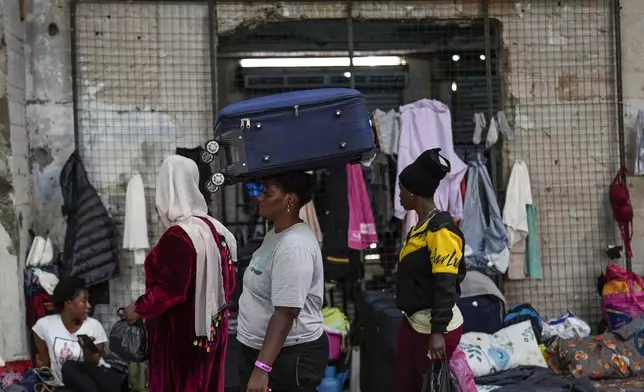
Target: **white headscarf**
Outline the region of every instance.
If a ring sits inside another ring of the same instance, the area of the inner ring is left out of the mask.
[[[237,247],[234,235],[217,220],[207,215],[208,208],[205,200],[199,189],[199,171],[195,162],[187,158],[177,155],[172,155],[165,159],[162,165],[157,179],[156,196],[156,204],[159,215],[166,228],[176,225],[180,226],[189,236],[196,251],[196,286],[195,309],[195,333],[197,337],[208,337],[212,320],[226,305],[222,273],[221,255],[210,228],[200,217],[204,218],[211,222],[219,234],[223,236],[226,241],[234,261],[237,261]]]

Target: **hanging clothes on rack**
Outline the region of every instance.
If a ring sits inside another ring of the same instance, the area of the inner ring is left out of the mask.
[[[349,164],[346,166],[347,178],[349,214],[348,246],[352,249],[360,251],[369,248],[371,244],[378,244],[378,238],[375,223],[360,164]]]
[[[320,190],[314,201],[320,224],[324,237],[322,248],[325,281],[339,281],[347,278],[352,273],[351,254],[348,244],[349,212],[347,172],[345,165],[333,167],[320,171]]]
[[[146,250],[150,248],[148,237],[147,210],[146,205],[144,184],[141,175],[137,173],[132,176],[128,183],[126,191],[126,201],[124,225],[123,240],[123,248],[133,252],[134,262],[135,265],[143,265],[146,257]]]
[[[473,121],[475,125],[472,142],[474,145],[478,145],[481,143],[483,131],[487,127],[487,122],[484,113],[475,113]]]
[[[635,126],[636,136],[636,143],[635,160],[634,175],[644,175],[644,110],[638,110],[638,113]]]
[[[301,208],[299,212],[299,218],[306,223],[307,223],[316,236],[318,243],[322,246],[323,236],[322,232],[315,207],[314,201],[312,200]],[[315,177],[315,173],[312,171],[308,171],[307,173]]]
[[[467,176],[467,191],[464,204],[463,217],[460,227],[464,235],[465,241],[465,259],[469,266],[484,270],[495,270],[503,274],[508,270],[509,253],[506,227],[503,223],[493,186],[485,165],[483,156],[479,153],[469,164]]]
[[[506,116],[504,111],[501,110],[497,112],[497,116],[498,130],[509,140],[514,140],[515,134],[514,136],[514,132],[510,126],[509,122]]]
[[[389,232],[391,228],[390,222],[393,216],[393,200],[391,192],[391,184],[389,170],[389,158],[384,152],[378,152],[370,167],[362,167],[372,209],[376,226],[378,232]]]
[[[462,179],[467,169],[467,165],[459,158],[454,149],[451,124],[451,116],[448,106],[436,100],[423,99],[401,107],[401,130],[398,154],[397,176],[424,151],[435,148],[440,148],[443,156],[451,162],[451,170],[441,182],[434,197],[434,202],[439,209],[449,212],[454,220],[461,220],[463,215],[463,204],[460,185]],[[395,211],[395,216],[400,219],[404,219],[407,214],[399,201],[400,189],[396,180],[394,197]],[[406,225],[414,225],[418,218],[411,215]]]
[[[378,133],[380,137],[381,151],[388,155],[393,155],[398,153],[400,135],[401,131],[400,126],[400,115],[393,109],[385,112],[377,108],[374,112],[374,118],[377,124]]]
[[[313,201],[311,201],[300,209],[299,216],[301,220],[308,224],[311,229],[316,236],[319,244],[321,245],[323,240],[323,236],[317,216],[317,215]]]
[[[490,122],[485,141],[485,147],[489,149],[498,141],[499,136],[499,132],[509,140],[514,140],[514,132],[510,126],[504,111],[498,111],[495,117],[490,118]],[[473,121],[474,123],[474,129],[472,142],[475,146],[481,143],[483,132],[487,126],[487,121],[484,113],[475,113]]]
[[[536,230],[536,208],[533,203],[529,173],[526,163],[517,159],[513,165],[506,191],[506,197],[503,212],[503,222],[506,226],[508,237],[508,246],[510,250],[510,255],[508,271],[508,278],[514,280],[524,279],[528,277],[536,279],[543,279],[543,271],[540,258],[539,243]]]

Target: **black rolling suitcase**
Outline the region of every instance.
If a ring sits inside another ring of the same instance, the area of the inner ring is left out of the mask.
[[[378,344],[372,379],[373,385],[371,390],[375,392],[391,392],[395,391],[395,371],[396,363],[395,358],[397,343],[398,332],[403,316],[402,312],[397,308],[395,306],[380,310],[377,316],[377,341],[373,344]]]
[[[402,314],[396,307],[394,294],[390,291],[375,290],[371,291],[362,291],[357,306],[359,320],[360,348],[360,382],[361,390],[376,392],[386,390],[379,384],[382,379],[378,373],[382,368],[381,362],[393,363],[394,358],[384,359],[382,353],[392,353],[391,346],[397,340],[397,326],[392,327],[392,323],[387,320],[391,314]],[[385,379],[393,370],[392,368],[389,372],[385,372]]]
[[[221,172],[213,174],[207,186],[208,190],[214,192],[222,185],[254,180],[288,171],[306,171],[368,159],[375,152],[376,138],[364,97],[357,90],[331,88],[290,92],[252,99],[230,105],[220,111],[215,126],[215,138],[207,143],[201,158],[206,163],[212,162],[216,155],[221,155]]]

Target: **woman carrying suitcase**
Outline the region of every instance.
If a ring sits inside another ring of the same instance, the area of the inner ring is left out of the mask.
[[[431,363],[447,362],[458,345],[463,329],[463,318],[456,304],[460,294],[460,284],[465,276],[466,270],[463,262],[464,244],[463,235],[449,214],[436,208],[433,198],[440,182],[450,170],[450,162],[439,154],[440,149],[432,149],[424,152],[399,174],[401,204],[407,211],[414,210],[418,215],[419,221],[409,232],[400,253],[397,277],[397,305],[403,312],[405,316],[399,330],[396,358],[396,390],[400,392],[421,392],[423,380]]]
[[[305,173],[287,173],[265,180],[263,192],[259,199],[259,211],[262,216],[274,223],[274,228],[267,233],[260,248],[256,251],[244,275],[242,294],[239,301],[238,330],[237,338],[241,345],[241,357],[239,367],[241,392],[266,392],[269,385],[273,392],[284,392],[299,391],[314,392],[323,378],[328,358],[328,339],[322,327],[323,318],[321,313],[324,286],[322,256],[317,238],[307,224],[299,219],[299,210],[311,200],[314,190],[314,177]]]

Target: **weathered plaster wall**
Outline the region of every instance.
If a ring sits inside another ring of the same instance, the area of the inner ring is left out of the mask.
[[[30,239],[28,231],[31,226],[31,191],[30,174],[28,158],[29,148],[28,138],[25,126],[25,65],[23,45],[24,33],[20,20],[17,2],[0,2],[0,313],[4,315],[0,319],[0,356],[6,361],[26,358],[27,354],[26,338],[27,334],[24,328],[25,314],[21,273]]]
[[[59,183],[60,170],[74,148],[70,43],[69,14],[67,1],[60,0],[54,1],[40,0],[28,2],[28,16],[24,23],[25,29],[25,51],[27,70],[26,78],[27,120],[27,128],[30,144],[30,152],[29,156],[33,173],[35,214],[38,218],[34,223],[36,234],[48,234],[60,246],[64,237],[65,224],[61,212],[62,200]]]
[[[531,170],[534,196],[540,212],[539,226],[546,279],[542,282],[517,282],[509,285],[507,293],[510,301],[529,300],[550,317],[569,307],[587,317],[597,315],[593,280],[604,264],[602,250],[608,240],[605,228],[610,222],[604,195],[616,163],[615,115],[609,98],[613,91],[610,59],[612,22],[608,5],[580,0],[538,2],[494,0],[490,12],[504,23],[503,41],[510,59],[505,73],[509,96],[517,122],[517,141],[505,145],[507,159],[524,159]],[[81,84],[83,151],[92,180],[103,195],[122,195],[125,183],[134,170],[142,171],[148,185],[148,200],[152,204],[154,168],[175,146],[200,143],[210,128],[207,34],[206,6],[200,5],[163,5],[122,4],[118,5],[83,5],[87,45],[79,72]],[[41,231],[49,230],[59,245],[64,233],[58,177],[61,167],[73,149],[73,124],[68,6],[67,0],[30,0],[28,17],[24,24],[24,49],[25,53],[28,147],[33,175],[36,228]],[[219,33],[229,31],[242,23],[251,25],[266,20],[296,18],[344,18],[342,2],[306,3],[278,2],[246,4],[218,4]],[[640,78],[643,47],[639,39],[644,31],[644,7],[635,0],[623,0],[624,64],[628,119],[642,101],[642,90]],[[420,2],[399,4],[364,2],[354,5],[355,16],[369,18],[386,16],[398,19],[423,17],[466,18],[480,15],[480,5],[470,1],[437,1],[428,6]],[[142,271],[125,256],[122,276],[111,285],[116,307],[140,294]],[[106,199],[113,213],[120,214],[123,200],[119,196]],[[159,230],[151,213],[152,241]],[[124,69],[119,57],[132,59]],[[114,309],[103,309],[105,317],[111,318]],[[114,115],[100,117],[105,108]],[[190,96],[193,100],[178,100],[177,96]]]

